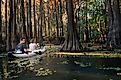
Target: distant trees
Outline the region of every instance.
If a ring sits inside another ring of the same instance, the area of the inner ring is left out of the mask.
[[[43,0],[38,0],[38,2],[35,0],[6,0],[5,4],[0,1],[1,2],[0,7],[0,40],[2,40],[2,31],[3,29],[6,35],[5,37],[7,46],[7,50],[9,50],[15,47],[18,42],[20,37],[24,36],[26,37],[28,41],[32,38],[36,38],[37,41],[42,42],[44,39],[46,43],[61,44],[62,44],[64,40],[66,37],[66,39],[62,47],[62,51],[73,51],[73,52],[77,51],[77,52],[82,50],[82,47],[80,41],[83,42],[101,42],[105,43],[107,39],[108,46],[109,45],[115,48],[121,48],[121,25],[120,20],[121,22],[120,15],[120,11],[119,0],[73,0],[75,1],[69,0],[49,0],[46,2]],[[2,16],[1,5],[4,5],[5,10],[5,14],[3,15]],[[107,8],[105,7],[108,7],[108,11],[107,13]],[[62,38],[63,40],[61,43]],[[108,4],[105,3],[109,2],[108,3]],[[9,4],[9,6],[6,5]],[[109,23],[109,25],[106,24]]]

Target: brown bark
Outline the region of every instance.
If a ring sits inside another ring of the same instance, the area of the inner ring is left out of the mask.
[[[21,12],[22,16],[21,14],[22,20],[22,30],[23,28],[22,32],[22,36],[26,37],[28,43],[28,38],[26,30],[25,20],[25,16],[24,5],[24,0],[21,0]]]
[[[43,5],[42,0],[40,2],[40,13],[38,21],[38,26],[39,30],[38,31],[39,41],[40,45],[43,41],[42,32],[42,26],[43,22],[42,24],[43,19],[42,21],[43,13]]]
[[[64,36],[63,26],[62,15],[63,14],[62,9],[62,0],[59,0],[60,6],[60,19],[61,27],[60,25],[61,29],[61,33],[60,31],[61,35],[59,36]]]
[[[12,0],[12,12],[13,14],[11,22],[12,26],[12,31],[13,29],[12,34],[12,49],[15,49],[17,44],[19,40],[17,40],[17,33],[16,20],[16,4],[15,0]]]
[[[72,0],[67,0],[67,9],[68,19],[67,32],[67,37],[65,41],[61,50],[61,51],[74,52],[78,52],[82,50],[82,47],[79,41],[79,39],[76,28],[74,24],[75,24],[74,21],[74,17],[73,8],[73,4]]]
[[[28,9],[28,21],[29,33],[29,38],[31,39],[33,34],[32,33],[32,27],[31,14],[31,0],[29,0],[28,6],[29,4]]]
[[[121,19],[120,15],[121,16],[120,12],[119,1],[120,0],[111,0],[113,1],[109,0],[108,4],[109,16],[109,22],[108,31],[109,29],[108,36],[108,43],[111,47],[116,48],[121,48],[121,22],[120,24],[121,20],[120,17]],[[112,6],[111,3],[111,2],[113,2]]]
[[[56,18],[56,28],[57,32],[56,30],[57,34],[57,38],[59,36],[59,32],[58,19],[58,9],[57,11],[58,6],[56,0],[55,1],[55,8],[56,16],[55,14]]]
[[[11,48],[12,50],[11,39],[11,30],[12,22],[11,24],[13,13],[11,5],[12,7],[12,1],[9,1],[10,11],[10,12],[9,25],[7,27],[7,45],[6,49],[8,52]]]
[[[33,12],[34,18],[34,37],[37,38],[37,32],[36,21],[36,17],[35,13],[36,14],[35,10],[36,12],[35,7],[36,7],[35,0],[33,0],[33,11],[34,13]]]
[[[1,8],[2,10],[1,6],[2,2],[1,4],[2,1],[0,0],[0,43],[2,40],[2,13]]]

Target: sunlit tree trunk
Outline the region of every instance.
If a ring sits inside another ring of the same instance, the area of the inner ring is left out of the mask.
[[[13,25],[11,21],[12,21],[13,16],[12,5],[12,0],[9,1],[10,11],[9,24],[7,27],[7,45],[6,49],[7,51],[11,49],[12,49],[11,40],[11,29],[12,27],[11,26]]]
[[[8,35],[7,37],[8,31],[8,24],[7,26],[8,21],[7,18],[8,20],[7,14],[8,10],[7,12],[7,3],[8,5],[7,1],[8,0],[6,0],[5,7],[5,21],[6,33],[6,38],[5,36],[6,42],[6,50],[8,50],[9,46],[8,48],[8,44],[7,46],[9,40],[8,39]]]
[[[56,4],[56,0],[55,1],[55,9],[56,15],[55,13],[56,21],[56,28],[57,32],[56,30],[57,34],[57,38],[59,36],[59,32],[58,19],[58,10],[57,12],[58,5]]]
[[[48,14],[47,12],[48,18],[48,34],[50,37],[50,9],[49,2],[47,2]]]
[[[67,32],[67,36],[65,41],[61,50],[63,51],[72,52],[78,52],[82,50],[82,47],[79,41],[79,37],[75,26],[74,19],[73,5],[73,0],[67,0],[67,11],[68,19]]]
[[[60,6],[60,16],[61,28],[61,33],[60,31],[62,37],[63,36],[64,36],[63,26],[62,15],[63,14],[62,9],[62,4],[61,0],[59,0]]]
[[[2,13],[1,9],[2,9],[1,5],[2,3],[1,2],[3,1],[0,0],[0,42],[1,44],[2,36]]]

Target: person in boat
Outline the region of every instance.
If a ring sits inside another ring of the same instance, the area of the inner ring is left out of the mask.
[[[26,39],[27,38],[23,37],[20,39],[20,43],[16,46],[16,53],[28,53],[28,49],[26,43]]]
[[[37,39],[31,39],[30,42],[29,46],[29,50],[32,52],[39,53],[40,52],[44,52],[45,51],[44,44],[43,47],[41,47],[39,42],[37,41],[35,40]]]
[[[36,44],[37,44],[37,49],[40,49],[40,45],[38,41]]]
[[[37,48],[36,40],[32,39],[31,38],[29,46],[29,50],[32,51],[36,50]]]
[[[44,42],[41,42],[40,45],[40,49],[43,49],[45,45]]]

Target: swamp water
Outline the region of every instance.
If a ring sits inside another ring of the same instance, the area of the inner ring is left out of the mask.
[[[42,58],[38,57],[40,56],[36,56],[29,58],[24,58],[14,59],[10,59],[6,56],[5,55],[1,55],[0,58],[0,80],[64,80],[62,79],[67,80],[121,80],[121,58],[111,58],[103,57],[85,56],[65,56],[61,57],[55,56],[45,56]]]

